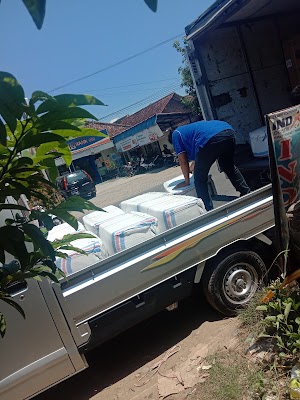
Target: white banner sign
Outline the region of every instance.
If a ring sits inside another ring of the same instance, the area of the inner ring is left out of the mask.
[[[161,137],[163,137],[163,133],[158,125],[155,125],[151,127],[146,129],[116,143],[116,147],[117,151],[122,152],[128,151],[141,146],[157,141]]]

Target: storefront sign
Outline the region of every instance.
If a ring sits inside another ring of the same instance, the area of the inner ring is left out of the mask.
[[[122,141],[115,143],[117,151],[122,152],[128,151],[138,147],[138,144],[136,139],[135,136],[131,136],[131,137],[124,139]]]
[[[130,137],[115,142],[116,147],[117,151],[124,152],[156,141],[160,139],[159,138],[163,136],[163,132],[161,130],[158,125],[154,125],[130,136]]]
[[[283,252],[288,248],[289,242],[289,232],[286,212],[289,206],[297,202],[300,198],[300,190],[299,186],[300,178],[300,106],[296,106],[276,112],[267,115],[269,143],[270,165],[271,169],[274,207],[275,221],[279,243],[278,253]]]
[[[95,136],[88,136],[84,137],[80,137],[75,139],[68,140],[68,144],[72,154],[74,154],[80,151],[84,150],[107,143],[110,141],[110,137],[104,137],[106,138]],[[103,133],[108,133],[105,131],[103,131]]]
[[[300,180],[300,153],[300,105],[277,112],[268,115],[269,127],[274,150],[278,176],[280,181],[280,186],[283,199],[283,203],[286,208],[300,199],[300,194],[299,184]]]

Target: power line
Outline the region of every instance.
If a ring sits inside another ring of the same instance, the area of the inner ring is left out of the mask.
[[[169,39],[168,39],[153,46],[133,55],[126,58],[115,63],[100,69],[94,72],[79,78],[73,80],[63,85],[57,87],[47,92],[51,93],[60,89],[64,88],[73,84],[89,78],[96,75],[100,73],[108,70],[112,68],[120,65],[135,58],[145,54],[156,49],[157,48],[171,41],[183,36],[184,34],[185,33],[181,33]]]
[[[166,87],[147,88],[137,90],[129,91],[118,92],[110,93],[103,93],[103,91],[101,97],[110,96],[124,94],[134,93],[146,91],[151,91],[161,89],[168,88],[168,86],[164,86]]]
[[[105,90],[116,89],[129,87],[136,86],[144,85],[149,84],[168,81],[174,80],[178,80],[178,76],[173,78],[166,79],[151,81],[137,83],[133,83],[131,84],[118,86],[105,88],[101,88],[95,89],[85,90],[86,93],[95,92]]]
[[[156,101],[157,100],[163,96],[169,93],[170,95],[170,91],[174,90],[181,87],[181,86],[182,85],[178,84],[176,85],[172,85],[166,89],[162,90],[164,91],[159,91],[136,102],[131,104],[131,105],[125,107],[114,112],[99,118],[99,122],[100,121],[109,117],[111,118],[112,117],[130,109],[137,106],[143,105],[152,101]]]
[[[133,108],[133,107],[140,106],[146,104],[150,104],[148,103],[152,101],[154,102],[170,93],[174,90],[180,87],[180,85],[172,85],[166,89],[156,92],[138,101],[118,110],[105,116],[100,118],[99,120],[101,120],[105,118],[114,116],[129,110]]]

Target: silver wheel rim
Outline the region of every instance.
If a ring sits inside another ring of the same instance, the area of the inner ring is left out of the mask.
[[[258,286],[259,277],[257,272],[254,267],[250,264],[246,263],[238,263],[230,267],[230,268],[225,275],[222,286],[223,292],[227,300],[231,303],[237,305],[242,305],[248,302],[252,298],[256,291]]]

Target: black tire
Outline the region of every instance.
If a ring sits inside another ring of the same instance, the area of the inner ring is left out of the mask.
[[[262,260],[255,252],[247,251],[238,251],[229,255],[217,256],[206,265],[204,271],[202,279],[202,285],[206,298],[210,305],[226,316],[232,316],[236,315],[237,311],[247,305],[254,295],[256,291],[266,277],[267,272],[266,267]]]

